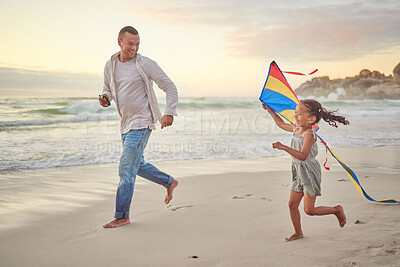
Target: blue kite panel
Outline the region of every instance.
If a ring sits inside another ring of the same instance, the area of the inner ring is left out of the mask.
[[[260,101],[272,109],[277,112],[280,112],[284,110],[295,110],[297,105],[294,101],[283,95],[274,91],[272,91],[268,89],[263,89],[260,97]]]

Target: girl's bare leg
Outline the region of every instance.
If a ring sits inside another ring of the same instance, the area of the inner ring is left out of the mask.
[[[333,207],[321,206],[315,207],[316,196],[310,197],[309,194],[305,194],[307,195],[304,195],[304,209],[305,213],[312,216],[315,215],[319,216],[331,214],[334,214],[337,218],[339,222],[340,227],[344,227],[346,223],[346,217],[342,206],[338,205]]]
[[[292,241],[298,239],[303,238],[303,235],[301,227],[300,214],[298,207],[302,199],[304,194],[301,192],[297,192],[292,190],[290,193],[289,206],[291,220],[294,227],[295,232],[292,236],[285,238],[286,242]]]

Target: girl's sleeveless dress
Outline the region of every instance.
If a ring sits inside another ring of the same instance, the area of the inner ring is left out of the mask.
[[[312,146],[311,150],[306,160],[302,161],[292,157],[292,190],[298,192],[303,192],[304,194],[308,194],[312,197],[316,195],[317,196],[321,196],[321,168],[319,163],[316,157],[318,153],[317,143],[315,141]],[[303,144],[303,138],[304,134],[300,136],[295,135],[296,130],[297,132],[298,127],[296,127],[293,133],[291,144],[291,148],[296,150],[301,151]],[[313,134],[315,138],[317,137],[313,129]]]

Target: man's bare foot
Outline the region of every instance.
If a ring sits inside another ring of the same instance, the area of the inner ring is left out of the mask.
[[[173,183],[170,186],[167,190],[167,194],[165,198],[165,204],[169,204],[170,200],[171,201],[173,197],[173,191],[178,185],[178,180],[174,179]]]
[[[129,218],[125,218],[119,219],[117,218],[112,221],[102,226],[105,228],[114,228],[122,226],[130,223],[130,219]]]
[[[292,235],[293,236],[287,237],[285,239],[286,243],[287,242],[303,238],[303,234],[302,233],[298,234],[296,233]]]
[[[334,207],[336,211],[336,213],[335,214],[339,222],[340,227],[344,227],[346,223],[346,218],[343,207],[340,205],[338,205]]]

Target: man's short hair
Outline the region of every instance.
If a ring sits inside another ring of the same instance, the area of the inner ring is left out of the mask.
[[[134,28],[130,26],[125,26],[127,27],[122,28],[119,33],[118,38],[118,39],[122,40],[124,36],[125,33],[127,32],[134,35],[138,35],[138,31]]]

